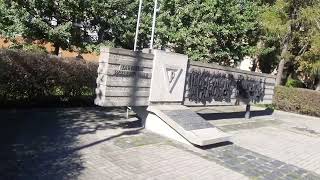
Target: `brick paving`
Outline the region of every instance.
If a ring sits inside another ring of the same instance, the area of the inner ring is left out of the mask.
[[[129,120],[125,119],[125,109],[85,108],[76,109],[47,109],[16,111],[0,111],[4,123],[0,131],[2,139],[0,158],[0,179],[63,179],[88,179],[92,180],[107,179],[232,179],[239,180],[246,179],[320,179],[320,143],[318,122],[310,121],[306,124],[300,121],[261,121],[257,120],[246,123],[223,123],[209,122],[232,134],[234,144],[228,143],[202,148],[191,147],[159,136],[142,129],[140,121],[131,115]]]
[[[238,173],[217,164],[217,163],[209,161],[194,154],[187,152],[176,147],[165,144],[153,144],[151,145],[139,146],[120,151],[108,152],[99,155],[99,158],[93,158],[88,156],[85,164],[87,171],[85,169],[79,179],[89,179],[92,175],[90,171],[97,167],[97,163],[104,161],[98,168],[100,170],[100,174],[106,179],[200,179],[237,179],[246,179],[246,177]]]
[[[264,155],[287,163],[292,164],[297,166],[320,174],[320,137],[309,136],[304,134],[300,134],[282,129],[281,127],[265,127],[263,128],[254,129],[248,130],[244,130],[233,133],[233,142],[253,151],[257,152]]]
[[[316,180],[320,179],[320,176],[315,173],[311,172],[290,164],[285,163],[257,153],[241,147],[236,145],[228,145],[208,150],[210,153],[206,158],[211,159],[218,163],[235,171],[245,175],[253,179],[263,179],[267,180],[282,179],[310,179]]]

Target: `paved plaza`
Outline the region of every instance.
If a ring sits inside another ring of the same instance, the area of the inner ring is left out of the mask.
[[[81,179],[85,180],[132,179],[188,179],[200,180],[205,179],[212,180],[216,179],[235,180],[250,179],[254,180],[263,179],[300,179],[313,180],[320,179],[320,119],[281,113],[274,119],[270,112],[258,109],[252,113],[253,118],[249,120],[242,119],[243,111],[230,108],[192,108],[211,124],[232,135],[232,141],[211,146],[201,147],[194,147],[176,142],[147,131],[141,127],[141,123],[132,112],[127,120],[125,108],[84,108],[62,109],[42,109],[11,111],[0,110],[2,124],[1,129],[0,178],[6,180],[12,179],[25,180],[42,179],[46,180]]]

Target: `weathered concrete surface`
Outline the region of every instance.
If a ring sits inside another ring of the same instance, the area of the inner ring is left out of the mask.
[[[185,141],[181,141],[181,137],[185,139],[191,144],[202,146],[210,145],[218,143],[225,142],[230,140],[230,135],[221,131],[205,120],[200,116],[187,107],[180,105],[158,105],[154,106],[150,106],[146,109],[155,116],[150,120],[149,115],[146,119],[146,129],[150,130],[161,135],[177,140],[181,142],[187,142]],[[174,132],[169,135],[165,132],[170,131],[171,128]],[[167,129],[159,129],[159,126],[163,127],[167,127]],[[154,123],[158,121],[163,121],[163,123]]]
[[[292,122],[281,120],[274,120],[259,118],[251,121],[249,126],[243,121],[232,122],[234,119],[228,119],[221,123],[216,120],[208,121],[214,125],[226,130],[234,135],[235,144],[223,144],[201,148],[184,145],[159,136],[142,129],[141,122],[131,115],[129,120],[125,119],[126,109],[87,108],[85,109],[77,108],[75,109],[46,109],[15,111],[0,111],[2,124],[0,128],[1,137],[0,170],[0,179],[88,179],[92,180],[105,179],[224,179],[273,179],[320,179],[319,173],[320,163],[319,146],[318,121],[308,120],[305,128],[304,123],[305,119]],[[210,109],[202,111],[210,114]]]
[[[147,54],[124,49],[110,48],[102,48],[99,60],[98,76],[96,82],[97,83],[95,104],[103,107],[126,106],[145,106],[149,104],[149,99],[151,80],[152,76],[153,58],[153,54]]]
[[[199,109],[195,109],[199,112],[210,122],[224,131],[232,134],[232,140],[235,144],[268,157],[311,171],[320,174],[320,118],[305,116],[278,111],[272,115],[261,113],[261,116],[255,117],[249,121],[238,117],[220,120],[210,120],[210,117],[214,117],[214,114],[221,112],[228,112],[231,107],[218,107],[220,108],[212,107],[214,108]],[[255,107],[254,111],[260,111],[263,109]],[[240,109],[244,107],[232,107],[232,109],[236,108]]]
[[[150,99],[148,99],[152,102],[178,102],[182,103],[184,94],[185,83],[187,70],[188,61],[188,57],[185,55],[174,53],[170,53],[159,50],[154,50],[154,61],[152,73]]]

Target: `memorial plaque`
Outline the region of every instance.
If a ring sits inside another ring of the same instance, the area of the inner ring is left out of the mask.
[[[202,129],[211,128],[215,127],[213,125],[209,123],[197,114],[194,112],[190,110],[162,110],[162,112],[166,114],[168,116],[183,128],[183,129],[188,131]]]
[[[147,106],[149,103],[149,99],[151,80],[152,76],[153,58],[153,54],[146,54],[138,52],[134,52],[129,50],[109,48],[105,48],[101,50],[101,53],[99,63],[96,94],[97,94],[97,98],[95,100],[95,104],[102,106]]]

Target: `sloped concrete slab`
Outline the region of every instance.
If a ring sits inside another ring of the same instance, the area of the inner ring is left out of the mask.
[[[146,128],[152,131],[170,138],[175,139],[181,142],[187,142],[196,145],[202,146],[214,144],[222,142],[230,141],[230,135],[221,131],[211,124],[206,121],[200,116],[187,107],[180,105],[156,105],[154,106],[150,106],[146,109],[151,112],[149,120],[147,116],[146,123]]]
[[[176,110],[161,110],[174,121],[179,124],[182,128],[188,131],[200,129],[212,128],[214,126],[206,121],[201,117],[199,115],[188,109],[180,109]]]

